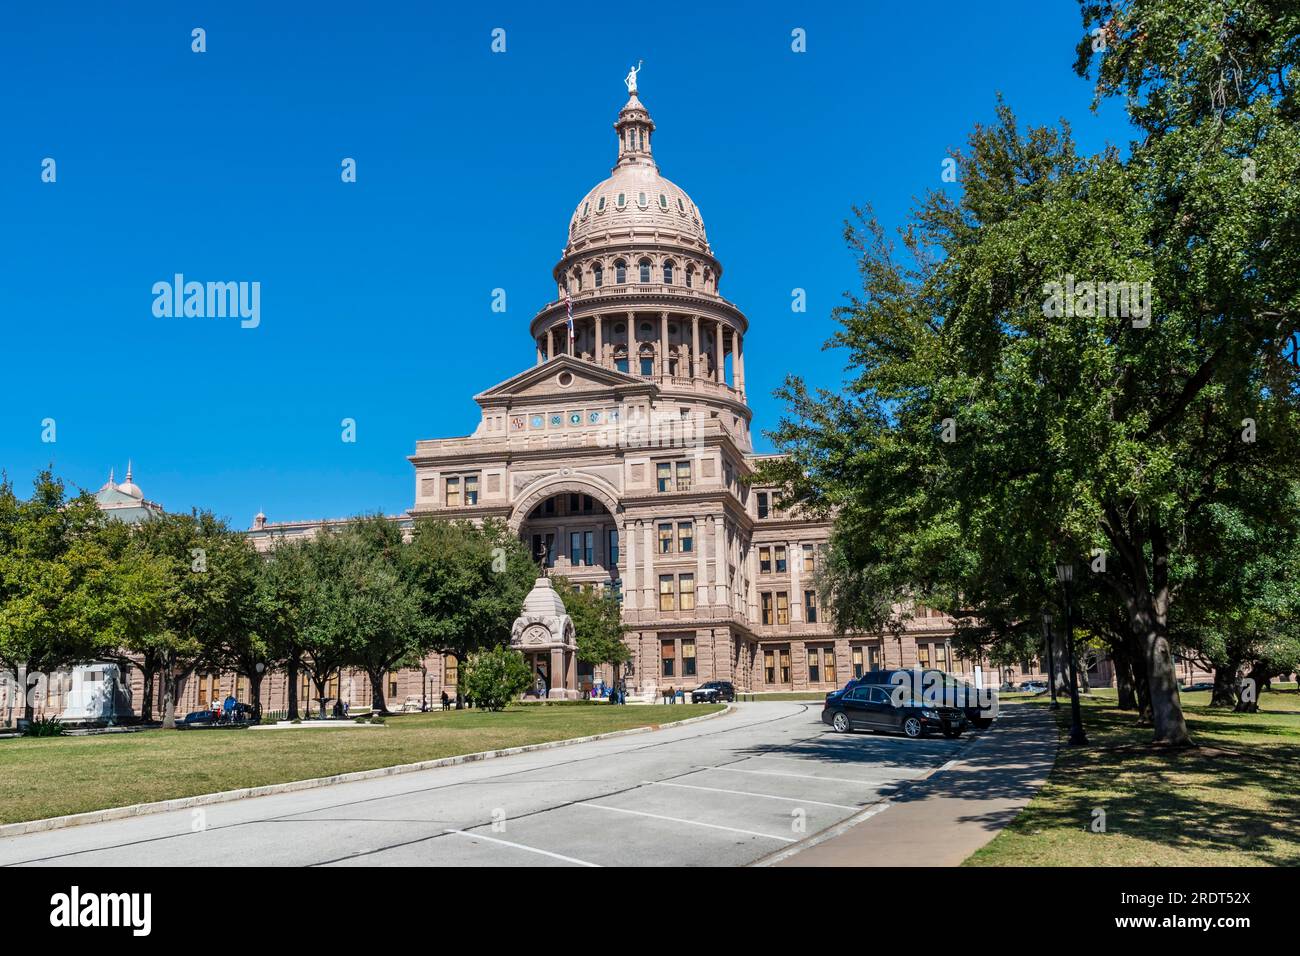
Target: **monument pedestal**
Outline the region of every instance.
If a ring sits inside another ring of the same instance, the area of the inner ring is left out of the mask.
[[[549,578],[543,577],[537,579],[512,627],[510,646],[521,653],[529,663],[536,688],[544,684],[546,698],[556,700],[576,700],[581,696],[577,686],[577,649],[574,625]]]

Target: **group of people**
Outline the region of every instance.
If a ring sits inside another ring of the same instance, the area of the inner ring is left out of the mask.
[[[592,700],[607,699],[610,704],[626,704],[627,691],[625,681],[621,681],[615,685],[596,684],[590,692]]]
[[[674,689],[671,685],[662,691],[662,696],[665,704],[672,704],[679,701],[685,704],[686,700],[685,689]]]

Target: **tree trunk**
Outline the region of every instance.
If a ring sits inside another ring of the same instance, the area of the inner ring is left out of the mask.
[[[1143,642],[1151,718],[1154,730],[1154,742],[1178,746],[1188,746],[1192,743],[1181,708],[1176,670],[1166,631],[1166,624],[1147,594],[1139,598],[1138,620],[1134,623]]]
[[[1070,690],[1068,653],[1064,634],[1064,623],[1060,622],[1054,629],[1051,637],[1052,645],[1052,655],[1051,664],[1053,672],[1048,678],[1054,683],[1057,697],[1070,697]]]
[[[1210,704],[1213,707],[1238,707],[1238,676],[1240,669],[1240,662],[1231,662],[1221,666],[1215,664],[1212,697]]]
[[[372,708],[375,713],[385,715],[389,713],[386,704],[382,686],[383,670],[375,670],[367,669],[367,673],[370,679],[372,692]]]
[[[162,706],[163,710],[162,725],[163,729],[175,729],[175,712],[176,680],[175,668],[171,662],[167,662],[161,669],[162,677]]]
[[[150,666],[147,661],[140,668],[143,680],[141,704],[141,718],[143,722],[152,722],[153,718],[154,696],[154,683],[157,672],[156,667]]]
[[[1239,698],[1235,704],[1234,710],[1243,713],[1257,713],[1259,708],[1258,699],[1259,695],[1263,690],[1268,680],[1268,674],[1262,671],[1256,666],[1252,664],[1252,668],[1246,679],[1253,685],[1248,692],[1239,692]],[[1216,671],[1216,689],[1218,681],[1218,676]]]
[[[252,672],[248,676],[250,688],[250,705],[252,706],[254,718],[260,720],[261,712],[261,686],[265,676],[265,671],[258,673],[255,667]]]
[[[288,685],[287,690],[287,719],[292,720],[299,719],[298,693],[299,679],[299,663],[296,657],[292,657],[288,660],[286,668]]]
[[[1112,650],[1112,661],[1115,667],[1118,696],[1118,705],[1121,710],[1134,711],[1139,709],[1138,695],[1135,684],[1135,676],[1131,659],[1126,649],[1117,647]]]
[[[324,719],[328,717],[326,709],[326,682],[327,678],[323,675],[318,681],[313,672],[312,681],[316,688],[317,692],[317,699],[320,718]]]
[[[34,695],[32,691],[32,672],[29,665],[23,668],[23,676],[21,682],[23,701],[23,707],[24,717],[29,723],[35,719],[34,706]]]

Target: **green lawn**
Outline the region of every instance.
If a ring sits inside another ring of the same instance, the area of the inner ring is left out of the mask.
[[[1198,749],[1174,751],[1150,747],[1150,729],[1135,726],[1133,714],[1116,710],[1114,690],[1098,690],[1082,699],[1089,746],[1075,750],[1063,746],[1048,784],[1006,830],[966,861],[966,865],[1172,865],[1183,866],[1300,865],[1300,789],[1295,786],[1294,769],[1300,757],[1300,696],[1291,684],[1261,695],[1259,714],[1239,714],[1208,707],[1209,691],[1182,694],[1182,701]],[[1069,732],[1069,702],[1065,697],[1058,715],[1062,743]],[[1106,833],[1092,833],[1093,809],[1100,807],[1106,813]]]
[[[596,706],[584,707],[516,707],[496,714],[473,710],[392,716],[382,728],[357,729],[198,731],[153,731],[81,737],[0,739],[0,824],[245,787],[297,780],[670,722],[719,711],[721,704],[686,705],[669,708]]]

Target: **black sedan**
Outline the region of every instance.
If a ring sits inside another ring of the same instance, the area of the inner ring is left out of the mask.
[[[915,701],[896,703],[888,687],[877,684],[859,684],[847,692],[828,700],[822,712],[822,720],[841,733],[862,730],[899,732],[910,738],[920,738],[935,730],[950,739],[958,738],[966,728],[968,721],[966,716],[960,709],[928,705]]]
[[[731,682],[721,681],[710,681],[692,690],[690,694],[691,703],[709,703],[722,701],[735,702],[735,691],[734,686]]]

